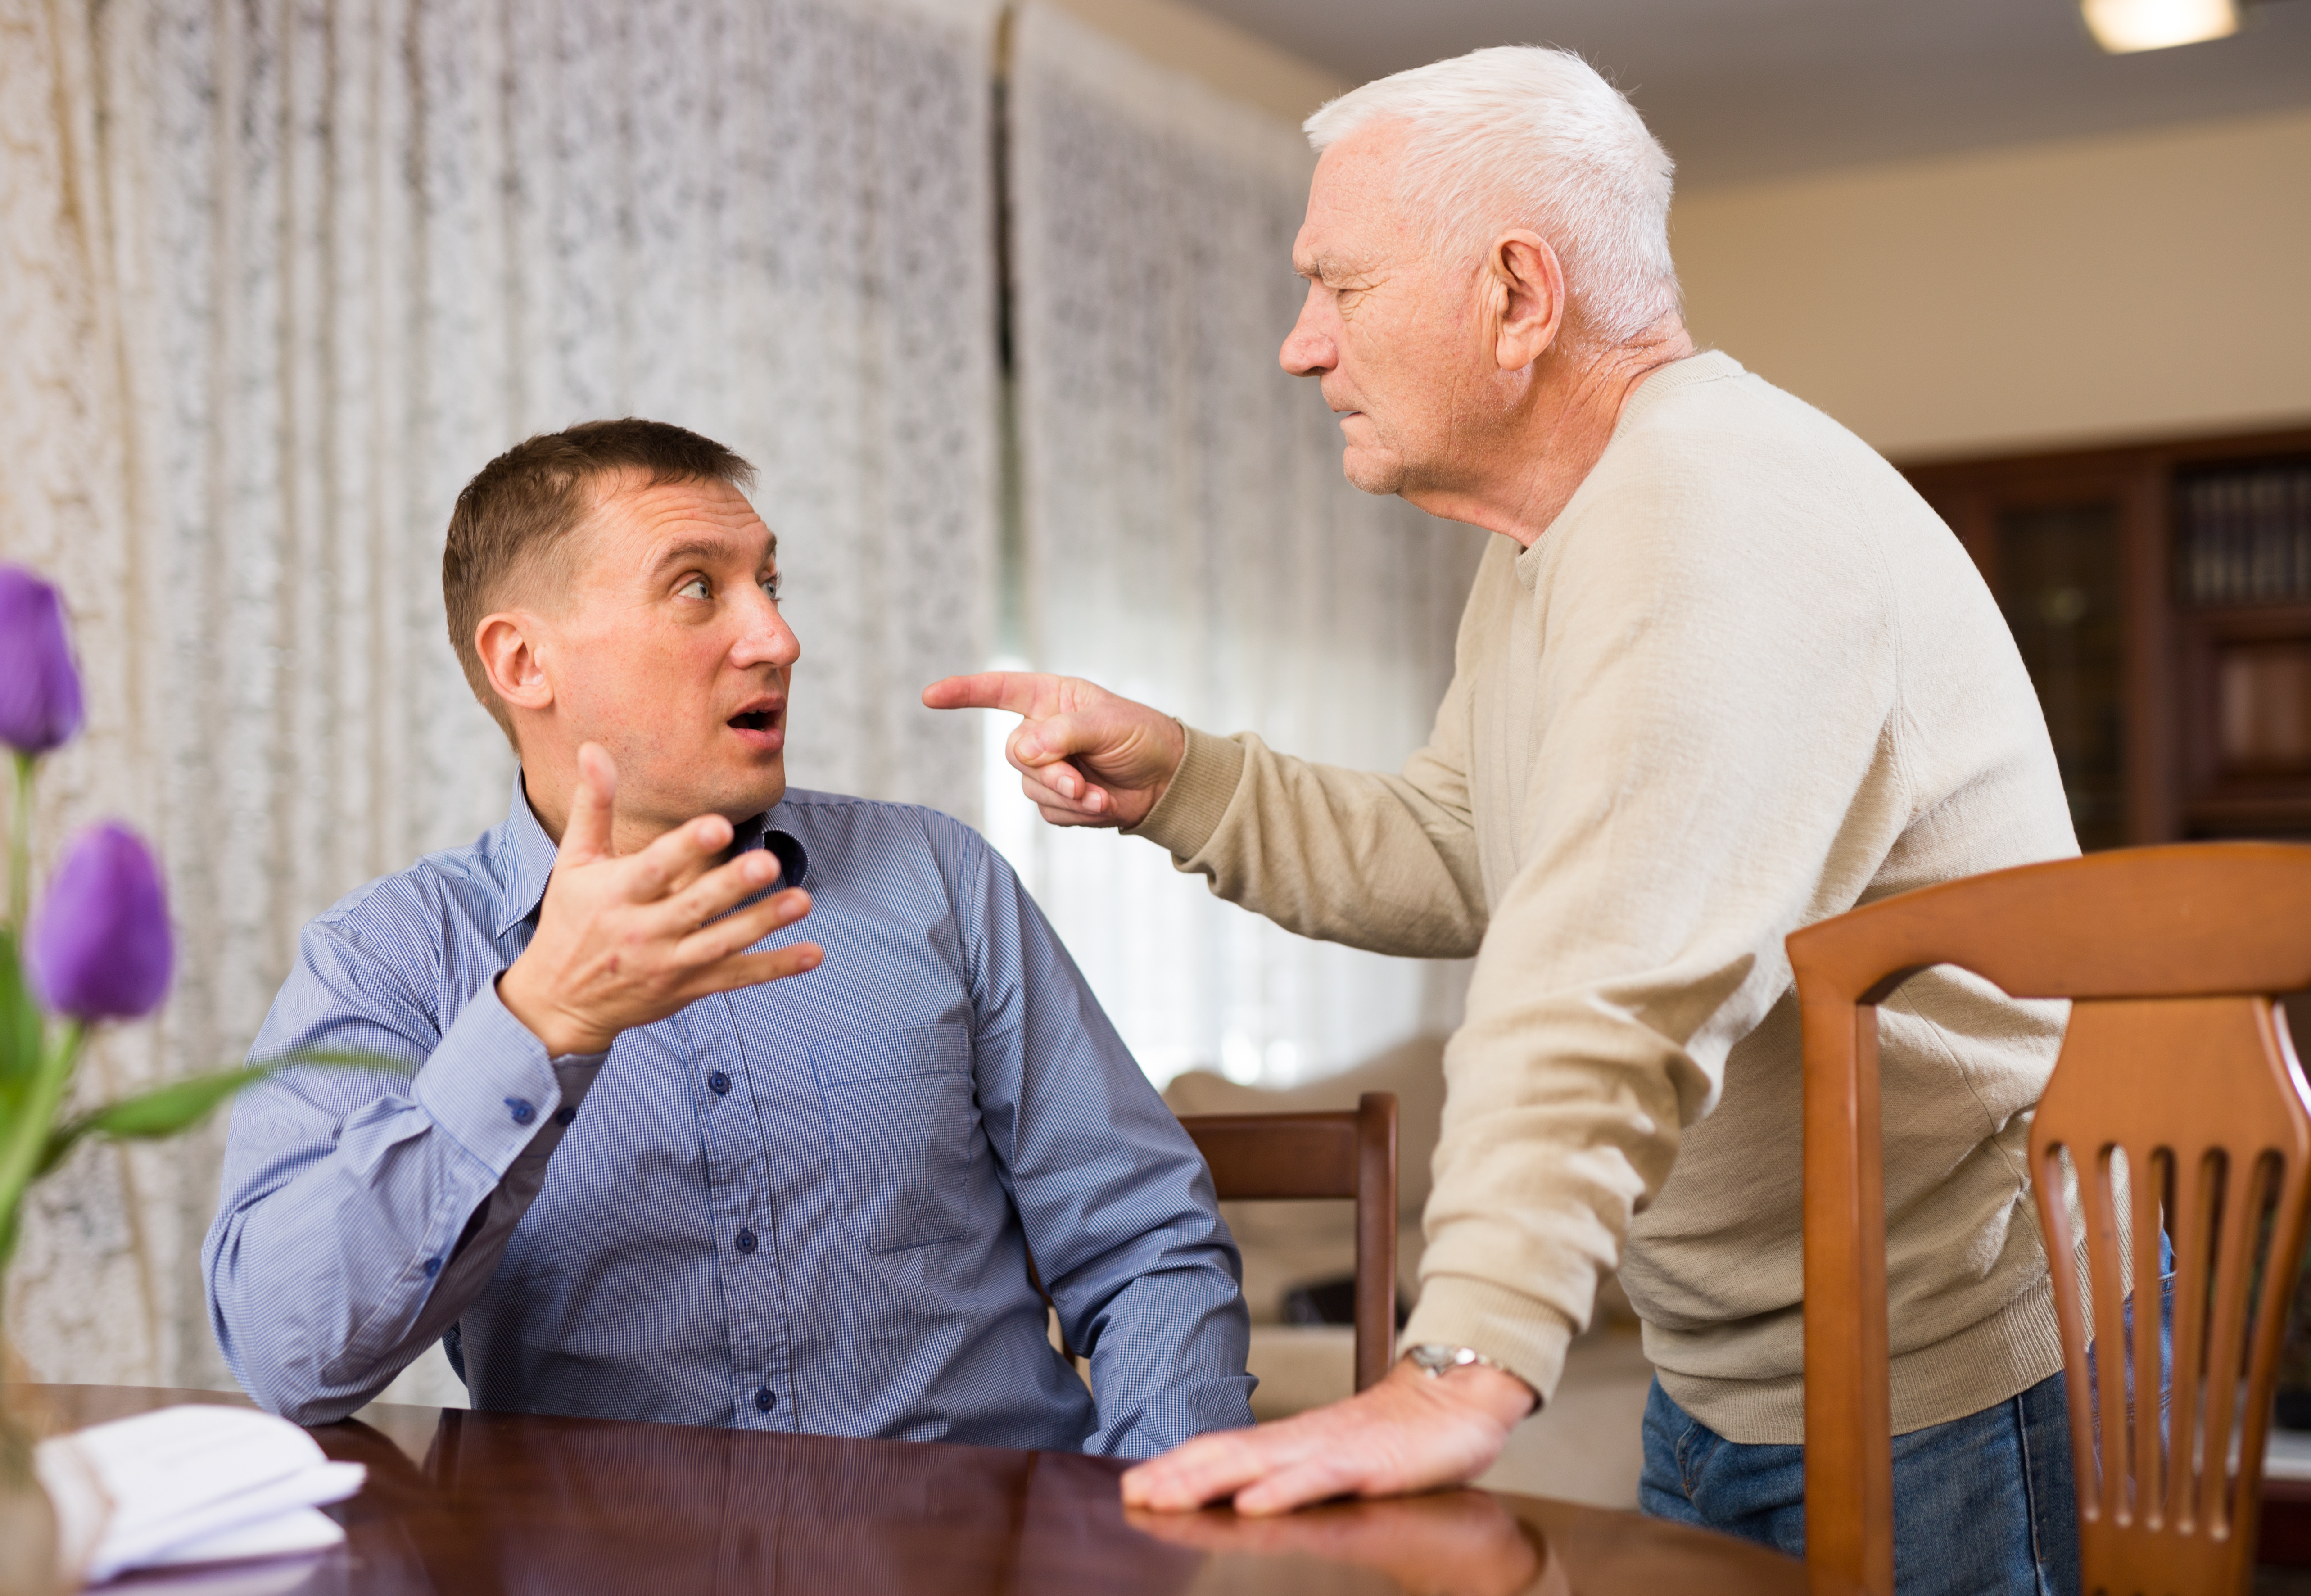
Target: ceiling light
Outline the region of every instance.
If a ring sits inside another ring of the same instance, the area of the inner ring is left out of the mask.
[[[2081,0],[2081,10],[2089,30],[2105,52],[2118,54],[2164,48],[2229,36],[2237,31],[2240,22],[2236,0]]]

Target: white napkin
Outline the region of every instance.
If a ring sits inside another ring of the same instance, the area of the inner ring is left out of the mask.
[[[61,1549],[94,1583],[130,1569],[275,1556],[327,1548],[344,1539],[342,1529],[314,1508],[353,1496],[366,1478],[362,1465],[330,1462],[309,1434],[285,1420],[239,1407],[189,1405],[164,1408],[51,1439],[36,1449],[36,1468],[56,1506]]]

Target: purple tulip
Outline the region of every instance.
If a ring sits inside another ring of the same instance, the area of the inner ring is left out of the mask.
[[[134,832],[109,822],[86,833],[74,847],[52,882],[40,914],[34,920],[27,949],[29,971],[35,990],[49,1010],[89,1021],[136,1018],[157,1007],[166,990],[171,972],[172,945],[162,885],[153,856]]]
[[[80,679],[70,653],[62,610],[55,588],[20,567],[0,566],[0,740],[28,754],[44,754],[71,737],[82,724],[83,711]]]

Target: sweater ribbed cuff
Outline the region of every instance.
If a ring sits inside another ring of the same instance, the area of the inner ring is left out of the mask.
[[[1436,1276],[1424,1279],[1419,1300],[1398,1341],[1400,1348],[1429,1343],[1469,1347],[1496,1362],[1531,1387],[1545,1404],[1560,1378],[1574,1326],[1554,1308],[1491,1282],[1459,1276]]]
[[[1245,752],[1237,742],[1185,727],[1186,751],[1163,797],[1138,825],[1125,833],[1148,839],[1169,850],[1179,860],[1188,859],[1201,850],[1217,831],[1242,781],[1246,761]]]

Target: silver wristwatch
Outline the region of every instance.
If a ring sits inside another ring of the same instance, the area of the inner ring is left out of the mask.
[[[1431,1378],[1441,1378],[1452,1369],[1473,1365],[1489,1368],[1504,1374],[1512,1374],[1502,1364],[1471,1347],[1438,1343],[1414,1345],[1406,1350],[1405,1356],[1426,1375]]]

